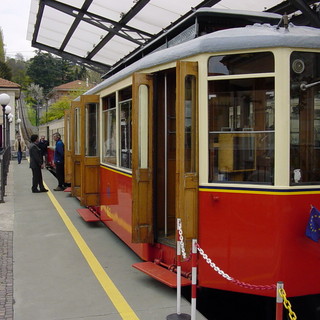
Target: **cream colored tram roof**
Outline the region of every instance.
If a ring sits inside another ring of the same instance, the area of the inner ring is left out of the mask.
[[[150,54],[102,82],[84,94],[94,94],[135,72],[155,66],[193,56],[200,53],[232,51],[246,49],[282,47],[307,48],[314,49],[320,49],[320,30],[317,28],[289,25],[288,30],[281,26],[278,30],[276,26],[255,24],[257,25],[247,26],[243,28],[238,28],[223,30],[211,33],[170,48]]]

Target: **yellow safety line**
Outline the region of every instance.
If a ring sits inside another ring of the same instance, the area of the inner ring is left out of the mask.
[[[45,183],[44,182],[45,187],[49,190],[47,193],[53,204],[57,210],[61,218],[64,222],[71,235],[78,246],[84,257],[98,280],[106,293],[118,311],[122,319],[129,320],[140,320],[115,285],[105,271],[84,240],[66,213]]]

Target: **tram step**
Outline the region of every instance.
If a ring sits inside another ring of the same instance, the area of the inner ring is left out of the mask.
[[[165,284],[170,287],[175,288],[177,287],[177,274],[169,270],[154,263],[150,262],[139,262],[141,263],[136,263],[132,265],[135,268],[143,272],[157,280]],[[181,286],[187,286],[191,285],[191,281],[185,277],[181,277]]]
[[[78,214],[87,222],[89,222],[100,221],[99,217],[96,216],[93,212],[86,208],[80,208],[82,209],[77,209]]]

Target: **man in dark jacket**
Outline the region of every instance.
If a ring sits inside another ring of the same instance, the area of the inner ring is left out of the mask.
[[[59,132],[56,132],[53,136],[54,141],[56,141],[56,144],[54,154],[54,161],[56,169],[56,177],[58,181],[58,186],[54,189],[52,190],[57,191],[63,191],[65,188],[65,183],[64,178],[65,180],[64,169],[64,144],[61,139],[61,136]]]
[[[47,149],[49,144],[48,140],[45,139],[45,136],[41,136],[39,142],[38,147],[41,149],[43,157],[45,158],[45,163],[47,163]]]
[[[43,162],[43,158],[41,150],[38,146],[39,139],[39,135],[33,134],[35,135],[31,135],[31,142],[29,147],[30,161],[30,167],[32,170],[33,177],[32,178],[32,192],[34,193],[47,192],[48,190],[44,187],[43,183],[42,172],[41,170],[44,166]],[[38,188],[39,185],[39,190]]]

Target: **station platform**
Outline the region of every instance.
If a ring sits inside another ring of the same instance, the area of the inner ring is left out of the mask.
[[[31,172],[28,161],[24,159],[20,165],[16,160],[11,160],[5,199],[0,205],[0,319],[7,320],[60,320],[64,319],[91,320],[113,320],[122,319],[161,320],[176,314],[177,308],[176,289],[166,286],[132,267],[133,263],[142,262],[116,235],[100,222],[86,223],[75,210],[81,208],[79,201],[66,192],[56,192],[52,190],[57,186],[57,179],[47,170],[43,169],[43,178],[49,193],[31,193]],[[182,297],[181,312],[190,315],[191,311],[190,303]],[[207,319],[197,312],[196,320]]]

